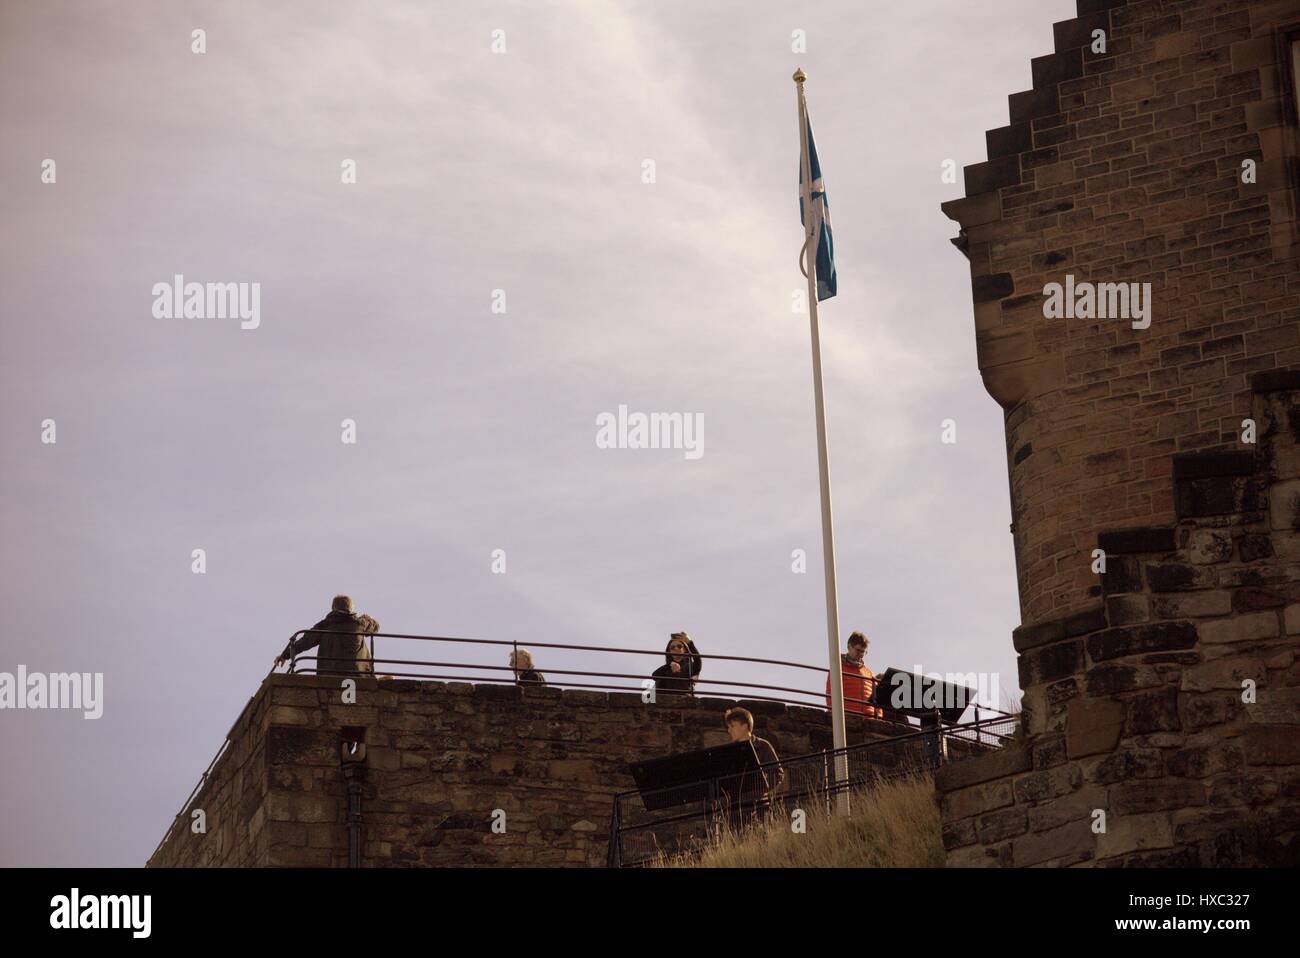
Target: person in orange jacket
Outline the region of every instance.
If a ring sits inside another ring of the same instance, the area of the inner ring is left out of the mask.
[[[875,685],[874,673],[864,664],[869,641],[859,630],[850,635],[847,645],[848,651],[842,655],[841,663],[845,714],[856,713],[867,717],[880,719],[884,717],[880,708],[865,703],[871,698]],[[831,707],[830,678],[828,674],[826,690],[826,700],[828,711]]]

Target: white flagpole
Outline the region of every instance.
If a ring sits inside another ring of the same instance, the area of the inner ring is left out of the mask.
[[[803,86],[806,76],[801,68],[792,75],[797,87],[799,115],[805,232],[804,256],[808,283],[808,305],[810,317],[814,393],[816,413],[821,503],[823,551],[831,700],[832,741],[835,750],[846,747],[845,719],[839,637],[838,608],[828,453],[820,346],[816,269],[817,241],[811,199],[812,185],[808,144],[808,120]],[[834,763],[836,784],[847,781],[847,758],[841,754]],[[849,814],[848,791],[841,790],[837,792],[837,814]]]

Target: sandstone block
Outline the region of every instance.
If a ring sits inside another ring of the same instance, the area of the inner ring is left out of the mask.
[[[1012,840],[1012,862],[1015,867],[1028,867],[1055,860],[1062,860],[1066,864],[1085,859],[1093,854],[1095,838],[1087,820],[1078,820],[1045,830],[1024,835]]]
[[[944,818],[948,820],[967,818],[1010,805],[1014,802],[1011,780],[1000,780],[949,791],[941,797],[941,806]]]
[[[1250,642],[1275,637],[1279,635],[1279,619],[1277,613],[1272,611],[1262,611],[1227,618],[1199,623],[1198,630],[1202,641],[1208,644],[1224,644],[1238,642]]]
[[[1055,768],[1032,772],[1022,776],[1015,781],[1015,792],[1016,800],[1022,803],[1037,802],[1065,795],[1079,787],[1082,782],[1082,773],[1077,765],[1063,765]]]
[[[1094,785],[1088,785],[1071,794],[1028,808],[1028,819],[1029,829],[1034,832],[1047,831],[1078,820],[1084,820],[1090,823],[1095,810],[1108,808],[1107,792],[1105,788]]]
[[[1115,749],[1124,728],[1125,708],[1120,702],[1105,699],[1099,700],[1078,699],[1069,703],[1066,713],[1066,752],[1070,759],[1088,755],[1109,752]]]
[[[1107,817],[1106,831],[1096,836],[1097,859],[1102,859],[1135,851],[1173,847],[1174,842],[1172,820],[1167,812],[1153,812],[1148,814],[1128,815],[1111,814]]]
[[[1118,815],[1137,814],[1206,804],[1206,790],[1202,782],[1169,778],[1162,779],[1130,781],[1116,786],[1111,791],[1111,806]]]

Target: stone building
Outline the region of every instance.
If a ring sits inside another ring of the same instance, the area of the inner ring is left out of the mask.
[[[265,679],[229,732],[226,743],[148,861],[150,867],[294,866],[327,867],[396,867],[493,865],[604,866],[614,795],[635,787],[627,763],[726,743],[728,737],[721,716],[738,702],[716,698],[668,695],[651,707],[636,693],[420,680],[357,678],[356,702],[343,704],[337,677],[273,673]],[[830,724],[825,710],[761,701],[744,703],[784,759],[832,747]],[[846,725],[850,745],[896,736],[892,724],[850,714]]]
[[[1009,96],[1009,125],[987,132],[988,160],[965,168],[966,196],[942,205],[962,229],[954,242],[970,261],[979,368],[989,394],[1003,407],[1022,625],[1014,633],[1028,730],[1023,748],[945,769],[938,781],[950,865],[1254,865],[1300,863],[1300,336],[1299,132],[1300,0],[1078,0],[1078,18],[1054,24],[1055,52],[1032,60],[1032,89]]]

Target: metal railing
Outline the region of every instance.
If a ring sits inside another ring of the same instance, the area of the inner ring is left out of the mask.
[[[302,629],[289,638],[288,673],[364,675],[379,678],[518,684],[512,667],[469,661],[415,658],[375,658],[374,649],[375,638],[405,642],[444,643],[454,647],[494,647],[518,651],[522,646],[516,641],[375,632],[367,635],[368,662],[355,659],[321,661],[317,655],[301,655],[291,652],[296,641],[306,635],[345,636],[357,634],[332,630]],[[826,691],[783,684],[695,675],[695,695],[774,703],[825,710]],[[587,690],[645,693],[652,677],[644,673],[559,668],[535,662],[533,666],[543,672],[549,686]],[[664,663],[664,650],[538,642],[528,642],[528,650],[544,649],[552,652],[653,657],[656,667]],[[814,672],[824,682],[829,668],[770,658],[699,653],[699,659],[710,662],[792,670],[796,676]],[[175,832],[187,823],[187,815],[208,782],[230,743],[227,736],[148,861],[152,861]],[[870,715],[870,711],[879,711],[868,700],[845,695],[845,708],[849,713]],[[983,715],[1014,723],[1013,715],[973,704],[977,721]],[[896,723],[900,731],[918,728],[899,713],[885,713],[879,720]],[[988,738],[983,722],[975,721],[962,734]],[[475,674],[446,674],[445,669],[468,671]],[[638,684],[616,684],[607,680],[634,680]],[[957,728],[950,728],[945,734],[956,737]]]
[[[490,646],[517,651],[521,646],[517,641],[377,632],[367,636],[369,659],[361,664],[367,675],[372,669],[376,677],[513,684],[519,683],[511,666],[468,661],[418,658],[377,658],[374,654],[374,638],[411,642],[444,643],[454,646]],[[697,675],[691,677],[695,695],[773,702],[826,710],[826,690],[795,687],[794,678],[777,683]],[[535,661],[533,667],[547,676],[547,684],[566,688],[645,693],[653,677],[644,672],[599,671],[588,668],[559,668]],[[703,661],[795,670],[799,676],[814,672],[823,682],[830,672],[827,667],[762,657],[699,653],[697,657]],[[654,657],[657,667],[665,663],[663,649],[638,649],[529,641],[526,648],[563,652],[595,653],[599,655]],[[318,656],[292,654],[287,671],[326,674],[357,674],[357,659],[322,661]],[[879,709],[871,700],[844,695],[847,712],[909,724],[904,716]],[[302,635],[349,635],[328,630],[303,629],[290,638],[289,649]],[[1005,716],[1009,713],[971,703],[977,716]],[[443,669],[466,670],[476,674],[446,674]],[[638,684],[617,684],[606,680],[635,680]]]
[[[839,793],[864,789],[875,784],[923,772],[997,749],[1015,735],[1015,717],[1001,715],[961,725],[926,729],[835,750],[826,750],[760,765],[757,769],[667,788],[619,793],[613,801],[607,864],[611,867],[628,867],[662,863],[674,857],[703,850],[723,832],[774,816],[787,818],[796,807],[829,815]]]
[[[173,819],[166,832],[146,862],[146,868],[176,832],[187,824],[192,805],[204,789],[218,764],[229,748],[234,730],[255,698],[251,697],[243,709],[200,778],[183,804],[181,809]]]

